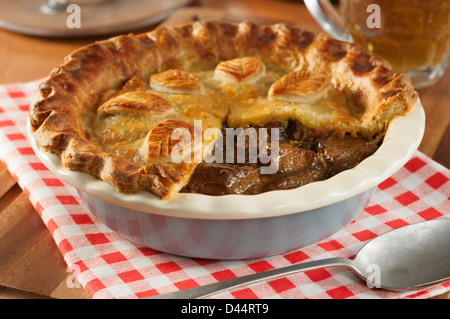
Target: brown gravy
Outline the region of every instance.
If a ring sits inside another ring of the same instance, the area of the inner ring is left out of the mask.
[[[279,128],[279,135],[278,170],[272,174],[261,174],[261,168],[264,164],[259,162],[254,163],[247,160],[243,163],[233,162],[235,163],[201,163],[196,169],[188,184],[180,191],[186,193],[198,193],[210,195],[241,194],[259,194],[267,191],[293,189],[312,182],[327,179],[343,171],[354,167],[377,150],[380,138],[369,140],[362,137],[338,136],[332,132],[323,132],[306,128],[296,120],[289,120],[286,127],[277,122],[266,125],[267,128]],[[227,145],[223,140],[223,147],[236,147],[236,145]],[[267,149],[270,153],[270,143]]]

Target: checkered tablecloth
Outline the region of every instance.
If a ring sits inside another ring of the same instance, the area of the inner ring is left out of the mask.
[[[69,268],[92,298],[136,298],[165,293],[233,278],[295,263],[337,256],[352,258],[366,241],[390,230],[413,223],[433,219],[450,217],[450,171],[419,152],[399,171],[380,185],[363,213],[359,217],[337,233],[315,244],[286,254],[257,259],[225,261],[205,260],[175,256],[137,245],[125,239],[102,224],[87,210],[75,189],[56,178],[36,157],[26,137],[26,113],[30,103],[37,92],[39,81],[0,86],[0,158],[29,198],[52,235]],[[339,267],[310,271],[270,280],[216,295],[212,298],[357,298],[427,298],[450,291],[450,282],[422,290],[397,293],[369,287],[357,278],[348,270]]]

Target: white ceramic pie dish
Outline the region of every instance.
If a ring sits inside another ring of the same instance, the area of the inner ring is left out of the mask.
[[[218,259],[252,258],[282,253],[314,243],[332,234],[350,222],[362,212],[376,187],[403,166],[412,156],[420,144],[425,129],[425,115],[419,100],[406,116],[398,117],[391,123],[381,146],[374,154],[363,161],[355,168],[342,172],[324,181],[316,182],[291,190],[274,191],[256,195],[235,195],[213,196],[198,194],[178,194],[168,201],[161,200],[153,194],[145,192],[130,195],[117,192],[113,186],[86,173],[68,170],[62,166],[58,155],[41,151],[38,146],[33,132],[28,128],[30,142],[36,154],[43,164],[59,178],[77,189],[90,211],[109,227],[134,242],[165,252],[192,257]]]

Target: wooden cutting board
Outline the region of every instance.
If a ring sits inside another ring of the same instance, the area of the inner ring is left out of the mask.
[[[0,283],[0,298],[89,298],[88,294],[74,279],[56,245],[53,238],[37,212],[31,204],[26,195],[2,163],[0,163]]]

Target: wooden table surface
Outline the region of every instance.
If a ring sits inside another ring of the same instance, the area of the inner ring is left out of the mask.
[[[90,298],[86,292],[74,279],[48,230],[22,190],[0,162],[0,298],[62,298],[67,299]],[[0,84],[29,81],[47,76],[50,70],[62,62],[63,58],[73,50],[96,40],[100,40],[111,36],[70,39],[54,39],[34,37],[12,33],[0,29]],[[193,1],[190,6],[174,14],[165,21],[169,24],[183,23],[186,18],[215,18],[234,21],[249,20],[258,23],[284,22],[316,31],[321,30],[300,1],[240,0],[215,1],[211,0]],[[435,86],[418,91],[426,114],[426,128],[424,138],[418,150],[445,166],[450,168],[450,70]],[[152,30],[156,25],[132,32],[137,33]],[[450,292],[436,298],[450,298]]]

